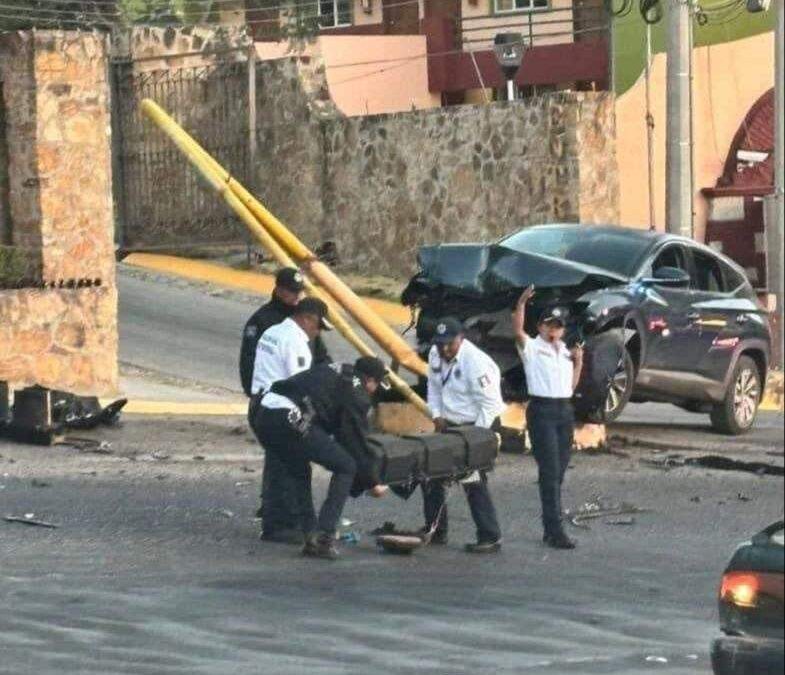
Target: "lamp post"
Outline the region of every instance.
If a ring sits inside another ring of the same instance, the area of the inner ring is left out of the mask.
[[[507,93],[508,101],[516,100],[514,79],[521,65],[525,48],[522,34],[518,33],[498,33],[494,39],[494,50],[497,61],[501,68],[507,81]]]

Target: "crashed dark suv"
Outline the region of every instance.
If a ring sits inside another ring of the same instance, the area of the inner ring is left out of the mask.
[[[470,338],[494,357],[504,373],[505,397],[510,401],[525,399],[525,378],[515,349],[510,314],[523,288],[533,284],[538,289],[527,317],[527,332],[535,335],[539,314],[554,303],[569,308],[568,342],[586,342],[588,368],[575,398],[580,417],[585,421],[614,421],[629,402],[670,402],[692,412],[708,412],[716,429],[726,434],[741,434],[752,429],[765,388],[772,340],[768,321],[743,270],[726,257],[689,239],[620,227],[560,224],[530,227],[490,245],[456,244],[422,247],[419,257],[420,270],[403,293],[404,305],[420,308],[417,326],[418,341],[425,353],[439,318],[450,315],[463,320]]]

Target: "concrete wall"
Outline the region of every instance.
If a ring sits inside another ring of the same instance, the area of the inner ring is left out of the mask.
[[[110,124],[105,42],[98,36],[40,31],[0,36],[0,79],[3,83],[9,148],[10,183],[9,196],[13,245],[37,252],[41,278],[48,290],[0,290],[0,379],[17,386],[34,384],[86,394],[111,393],[117,386],[117,304],[112,221]]]
[[[556,94],[510,105],[506,103],[349,118],[331,109],[317,70],[305,73],[301,61],[290,59],[260,64],[260,76],[258,192],[269,207],[312,247],[330,239],[337,243],[343,263],[358,271],[404,276],[414,270],[418,245],[442,241],[487,241],[529,224],[557,221],[610,222],[618,221],[618,183],[612,96],[604,94]]]
[[[708,205],[700,190],[714,186],[721,175],[733,138],[753,104],[772,87],[774,76],[774,55],[773,32],[746,39],[697,48],[694,53],[694,105],[695,237],[700,240],[704,239]],[[645,227],[648,223],[648,166],[646,148],[646,122],[645,81],[642,77],[634,86],[618,99],[616,109],[618,133],[618,150],[621,186],[620,204],[621,220],[626,225]],[[654,58],[651,81],[652,111],[655,125],[654,162],[653,166],[656,224],[659,230],[665,229],[666,123],[666,79],[667,57],[661,53]]]

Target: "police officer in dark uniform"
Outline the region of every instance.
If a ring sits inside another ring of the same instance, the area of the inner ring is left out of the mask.
[[[268,453],[274,454],[284,465],[297,486],[297,511],[306,539],[303,555],[335,560],[339,555],[335,543],[337,527],[345,504],[355,484],[359,466],[370,467],[372,463],[364,461],[372,456],[367,446],[368,420],[372,397],[385,378],[385,365],[376,358],[362,357],[353,366],[321,365],[274,384],[269,392],[257,402],[251,416],[253,428]],[[313,504],[310,466],[312,462],[322,466],[332,473],[328,493],[317,519]],[[374,496],[381,496],[385,490],[379,485],[379,477],[371,473],[362,479]]]
[[[258,343],[263,334],[270,328],[281,323],[292,316],[304,293],[304,278],[299,270],[292,268],[283,268],[276,274],[276,285],[270,301],[258,309],[247,322],[243,332],[239,366],[240,378],[244,392],[250,398],[252,394],[253,375]],[[295,508],[294,495],[282,488],[281,475],[285,468],[274,458],[268,457],[265,462],[262,483],[262,504],[256,515],[263,520],[263,538],[272,541],[290,542],[299,540],[299,524],[292,518]],[[315,364],[330,362],[330,356],[321,337],[317,337],[312,344]]]
[[[299,270],[292,268],[283,268],[276,274],[276,285],[270,301],[258,309],[247,322],[243,332],[239,368],[241,383],[246,396],[252,397],[252,384],[257,345],[260,338],[268,329],[291,317],[304,292],[304,278]],[[325,345],[321,338],[317,338],[313,343],[314,359],[315,364],[329,362],[330,358]]]

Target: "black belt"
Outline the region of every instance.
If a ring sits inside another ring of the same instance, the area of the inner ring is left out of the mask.
[[[546,397],[530,396],[529,399],[530,403],[572,403],[573,398],[562,398]]]

